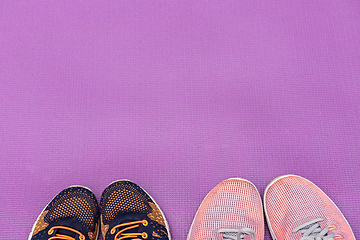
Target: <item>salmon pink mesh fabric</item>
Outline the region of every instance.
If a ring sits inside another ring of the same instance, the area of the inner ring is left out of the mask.
[[[261,200],[257,189],[248,181],[236,179],[231,179],[224,181],[211,190],[201,204],[194,220],[188,239],[194,240],[207,239],[217,239],[217,237],[221,237],[220,234],[216,233],[219,229],[230,228],[242,229],[243,228],[249,228],[255,231],[257,240],[263,239],[263,213]],[[251,236],[245,236],[250,239]]]
[[[270,228],[271,228],[277,239],[298,239],[302,236],[300,232],[292,233],[293,230],[300,225],[314,219],[321,218],[325,220],[318,223],[322,228],[329,227],[332,229],[329,233],[333,233],[337,238],[348,239],[355,239],[349,226],[339,210],[326,194],[313,183],[299,176],[287,176],[275,180],[268,188],[265,194],[265,211],[271,224]]]

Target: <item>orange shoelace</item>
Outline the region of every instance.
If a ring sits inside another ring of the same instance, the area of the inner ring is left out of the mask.
[[[123,233],[125,232],[132,229],[137,228],[141,225],[138,224],[143,224],[143,226],[147,226],[148,224],[149,223],[145,220],[141,221],[137,221],[120,224],[113,227],[110,232],[111,234],[115,234],[115,230],[118,228],[126,227],[122,229],[115,235],[114,240],[121,240],[125,239],[138,240],[146,239],[148,236],[149,235],[145,232],[141,233]],[[118,238],[120,234],[121,236],[122,237]],[[141,237],[143,238],[138,238]]]
[[[328,226],[329,230],[329,231],[336,230],[336,226]],[[344,238],[340,235],[335,235],[334,239],[341,239]]]
[[[85,240],[85,236],[81,233],[78,231],[74,229],[69,227],[59,226],[54,226],[56,227],[52,227],[48,232],[49,235],[53,234],[54,230],[57,229],[63,229],[67,230],[72,231],[79,235],[79,239],[81,240]],[[75,240],[75,238],[65,235],[60,234],[56,234],[55,236],[49,238],[48,240],[58,239],[65,240]]]

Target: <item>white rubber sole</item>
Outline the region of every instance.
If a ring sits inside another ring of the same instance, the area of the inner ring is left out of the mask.
[[[191,230],[192,229],[195,222],[195,220],[198,214],[200,208],[203,203],[210,193],[217,185],[212,189],[210,190],[201,203],[194,217],[191,225],[187,236],[187,240],[190,240]],[[230,178],[221,182],[221,183],[228,180],[239,180],[244,181],[251,184],[256,190],[258,194],[259,199],[260,199],[261,206],[263,209],[263,207],[260,194],[255,185],[251,182],[245,179],[241,178]],[[262,239],[264,239],[264,230],[263,233]],[[264,221],[263,223],[263,230],[264,228]],[[220,184],[219,182],[218,186]]]
[[[59,194],[55,195],[52,199],[43,209],[37,218],[34,224],[33,225],[33,226],[29,235],[28,240],[31,240],[32,236],[36,226],[36,224],[38,221],[40,217],[47,207],[55,198],[55,197]],[[73,185],[71,186],[70,186],[65,189],[64,190],[74,187],[81,187],[86,189],[92,192],[90,188],[84,186],[78,185]],[[95,240],[99,240],[98,239],[100,228],[100,221],[99,219],[98,224],[97,235]]]

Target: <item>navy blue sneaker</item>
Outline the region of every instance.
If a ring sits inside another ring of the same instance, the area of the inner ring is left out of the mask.
[[[128,180],[119,180],[109,185],[102,194],[100,205],[100,211],[101,227],[104,240],[119,240],[125,239],[140,240],[144,239],[161,240],[171,240],[168,224],[162,212],[159,207],[151,197],[139,186]]]
[[[72,186],[58,193],[49,204],[45,208],[39,216],[33,227],[29,236],[28,240],[51,240],[55,239],[74,240],[95,240],[98,238],[99,228],[99,213],[97,200],[91,190],[80,186]]]

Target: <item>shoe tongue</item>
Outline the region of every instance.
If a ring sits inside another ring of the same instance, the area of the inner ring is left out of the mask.
[[[72,231],[64,229],[60,229],[60,228],[56,230],[56,234],[63,235],[65,235],[73,238],[76,239],[76,237],[78,234]]]
[[[312,223],[314,224],[310,224],[303,228],[301,229],[304,231],[305,231],[317,224],[318,223]],[[320,231],[316,231],[316,228],[314,231],[309,234],[309,236],[317,236],[319,232]]]
[[[231,237],[235,239],[236,239],[236,237],[237,233],[232,233],[234,232],[230,233],[226,233],[223,235],[223,239],[231,239]],[[225,234],[226,236],[227,237],[224,236]]]
[[[133,224],[121,227],[123,228],[121,229],[123,229],[137,225],[138,225],[138,227],[129,229],[124,232],[129,233],[139,233],[140,229],[140,225],[138,222],[137,224]],[[134,222],[134,220],[126,220],[122,223],[129,223]]]

